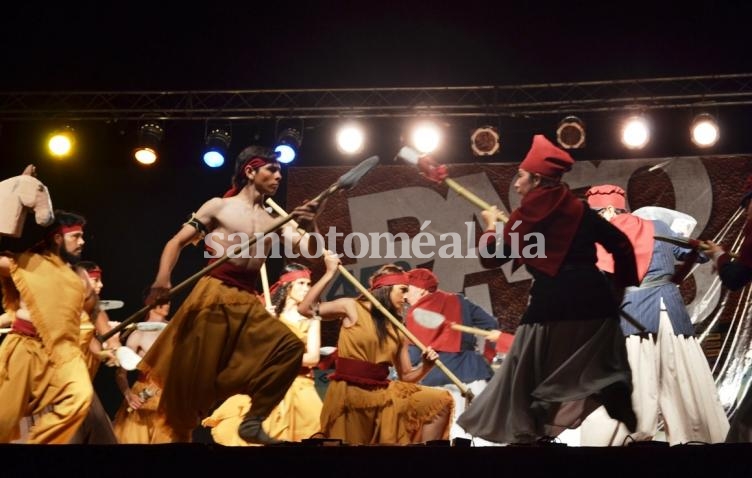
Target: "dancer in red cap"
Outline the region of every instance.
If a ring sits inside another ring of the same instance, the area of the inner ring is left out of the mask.
[[[515,339],[506,358],[485,389],[458,419],[458,424],[471,434],[493,442],[506,443],[531,443],[543,437],[556,436],[565,429],[578,427],[585,417],[600,405],[604,405],[611,416],[634,429],[636,419],[631,407],[631,373],[618,319],[620,298],[613,290],[638,284],[633,250],[626,236],[592,211],[561,182],[561,176],[575,164],[571,156],[551,143],[543,135],[535,135],[530,151],[520,165],[514,187],[522,197],[520,207],[513,211],[500,239],[503,246],[492,238],[486,246],[488,255],[499,254],[485,262],[489,266],[497,266],[513,253],[509,245],[517,242],[525,247],[516,261],[525,266],[534,279],[527,308],[515,333]],[[596,242],[601,243],[615,258],[615,269],[611,282],[596,266]],[[494,207],[482,213],[487,232],[494,230],[498,209]],[[526,248],[531,244],[542,243],[544,247]]]
[[[623,319],[621,323],[633,376],[632,404],[638,419],[637,430],[631,434],[621,425],[608,417],[604,410],[598,409],[583,422],[581,444],[586,446],[623,445],[628,437],[633,441],[650,441],[656,437],[661,415],[665,424],[666,439],[672,445],[691,442],[718,443],[725,439],[729,426],[707,359],[699,344],[694,337],[694,328],[677,285],[672,281],[675,271],[675,260],[683,260],[695,252],[657,240],[653,236],[673,237],[677,236],[665,222],[657,220],[646,220],[627,212],[625,191],[616,185],[598,185],[586,191],[586,198],[591,208],[626,234],[635,249],[640,286],[626,289],[622,309],[640,322],[647,330],[643,333]],[[598,268],[608,272],[613,272],[613,259],[600,247],[598,253]],[[705,262],[709,259],[702,254],[698,261]]]
[[[480,307],[460,294],[446,292],[438,288],[439,280],[429,269],[417,268],[406,272],[409,288],[406,298],[411,307],[407,313],[405,323],[408,329],[424,344],[431,347],[438,352],[439,358],[446,367],[477,396],[486,386],[493,373],[489,362],[484,355],[477,350],[477,336],[453,329],[452,324],[463,325],[493,332],[485,339],[495,343],[501,334],[498,328],[498,320]],[[422,385],[445,388],[451,393],[455,403],[455,418],[465,410],[465,401],[458,387],[440,369],[433,369],[420,381]],[[450,439],[459,438],[472,438],[454,423],[450,432]],[[417,346],[410,344],[409,351],[412,363],[416,364],[420,362],[421,352]]]

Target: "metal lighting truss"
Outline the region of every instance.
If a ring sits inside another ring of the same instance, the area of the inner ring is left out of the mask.
[[[340,118],[385,118],[426,116],[449,117],[509,117],[591,112],[668,109],[716,108],[752,104],[752,74],[721,75],[517,85],[371,88],[218,90],[210,91],[94,91],[0,92],[0,121],[52,119],[71,120],[141,120],[148,118],[163,120],[198,120],[221,119],[227,120],[283,118],[315,119]]]

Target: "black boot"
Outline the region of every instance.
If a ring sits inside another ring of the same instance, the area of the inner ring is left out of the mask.
[[[631,400],[631,391],[625,384],[617,383],[608,386],[600,392],[600,401],[605,407],[610,417],[624,424],[631,434],[637,430],[637,418],[633,410]]]
[[[268,445],[275,445],[285,443],[285,442],[268,436],[262,427],[262,422],[264,421],[264,417],[246,415],[238,428],[238,433],[241,438],[247,442],[255,444]]]

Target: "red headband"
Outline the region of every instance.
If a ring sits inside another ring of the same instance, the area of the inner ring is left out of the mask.
[[[297,279],[303,278],[310,279],[311,277],[311,271],[308,269],[304,269],[298,270],[291,271],[281,275],[278,282],[287,283],[291,282]]]
[[[79,224],[73,224],[75,225],[67,226],[61,225],[53,230],[49,232],[49,236],[51,236],[58,233],[64,235],[68,233],[77,232],[83,232],[83,226]]]
[[[87,270],[87,274],[92,278],[96,279],[101,278],[102,274],[102,270],[99,268],[92,268],[94,269]]]
[[[376,278],[373,282],[370,290],[374,290],[386,286],[391,286],[401,284],[408,284],[408,279],[407,275],[403,272],[396,273],[385,274]]]
[[[311,271],[308,269],[299,270],[291,271],[281,275],[279,279],[270,289],[270,294],[274,294],[278,289],[284,285],[294,281],[301,278],[310,279],[311,277]]]
[[[249,166],[253,169],[257,169],[267,164],[273,160],[271,160],[259,157],[252,157],[242,166],[241,170]]]
[[[276,160],[263,158],[258,156],[252,156],[246,160],[246,161],[240,169],[240,171],[244,173],[245,168],[249,166],[253,169],[257,169]],[[222,197],[231,197],[239,194],[240,190],[233,185]]]

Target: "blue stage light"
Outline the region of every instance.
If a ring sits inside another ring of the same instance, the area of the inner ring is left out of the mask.
[[[204,161],[208,166],[213,168],[220,167],[224,164],[225,160],[223,154],[217,151],[208,151],[204,153],[203,158]]]
[[[231,135],[227,130],[220,128],[215,128],[210,130],[206,137],[206,146],[203,157],[204,162],[209,166],[214,168],[222,166],[225,160],[224,156],[227,152],[231,141]]]
[[[294,161],[297,156],[298,151],[302,142],[302,136],[299,130],[292,128],[286,128],[278,137],[277,145],[274,150],[279,153],[278,162],[287,164]]]

